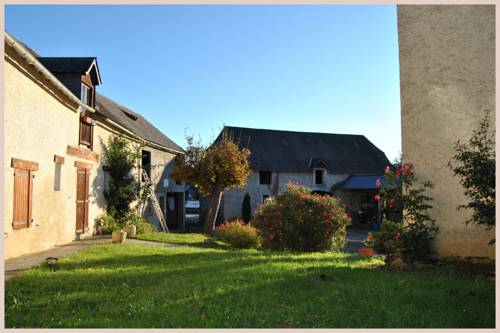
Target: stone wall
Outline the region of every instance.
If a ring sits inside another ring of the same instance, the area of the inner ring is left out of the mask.
[[[403,160],[414,164],[417,178],[422,182],[431,181],[436,186],[428,192],[434,199],[431,215],[436,220],[440,230],[435,243],[438,254],[442,256],[480,256],[495,257],[495,247],[487,245],[488,241],[494,237],[494,231],[485,232],[484,227],[463,224],[469,217],[471,212],[459,211],[455,207],[466,202],[463,190],[447,166],[453,154],[453,144],[459,139],[466,142],[487,110],[491,110],[493,117],[495,112],[495,7],[491,5],[456,5],[422,6],[398,5],[398,21],[400,64],[402,139]]]
[[[285,187],[288,182],[296,183],[310,188],[314,191],[324,191],[329,192],[333,185],[346,179],[349,175],[344,175],[325,173],[324,178],[323,185],[318,185],[314,184],[314,175],[312,169],[310,173],[284,172],[272,172],[272,180],[270,185],[261,185],[259,182],[259,172],[251,172],[248,178],[246,187],[231,190],[224,193],[224,220],[231,220],[241,216],[242,204],[245,193],[249,193],[251,200],[251,207],[253,212],[257,207],[257,205],[262,203],[264,195],[272,196],[284,191]]]

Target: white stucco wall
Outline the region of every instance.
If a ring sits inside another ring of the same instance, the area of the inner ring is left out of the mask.
[[[4,64],[5,100],[5,116],[4,121],[5,131],[4,160],[3,171],[5,184],[4,213],[4,251],[6,258],[46,249],[58,244],[68,243],[75,238],[76,210],[76,175],[75,160],[91,164],[91,161],[74,157],[66,154],[68,145],[78,146],[79,117],[75,106],[71,107],[58,97],[44,89],[43,85],[35,83],[41,78],[36,76],[30,78],[31,74],[26,69],[31,70],[7,47]],[[39,164],[39,170],[34,172],[32,209],[33,223],[31,227],[19,230],[12,230],[13,204],[13,170],[11,163],[12,158],[28,160]],[[55,171],[54,154],[65,157],[65,161],[61,169],[61,191],[54,190],[54,179]],[[96,173],[93,169],[90,178]]]
[[[486,244],[494,236],[494,231],[485,231],[483,227],[463,224],[470,217],[470,212],[458,211],[455,207],[466,202],[462,187],[447,166],[452,157],[454,143],[458,140],[467,141],[483,116],[486,109],[491,110],[493,117],[495,112],[495,7],[482,5],[458,5],[420,6],[398,5],[398,28],[399,38],[402,130],[402,148],[404,161],[414,163],[416,175],[420,182],[431,181],[436,186],[427,192],[434,198],[431,215],[436,221],[440,229],[435,242],[437,253],[442,256],[466,256],[495,257],[495,247]]]

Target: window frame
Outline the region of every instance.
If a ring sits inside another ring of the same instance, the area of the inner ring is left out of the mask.
[[[324,185],[325,181],[325,175],[326,169],[324,168],[315,168],[314,171],[314,184],[317,185]],[[321,182],[318,182],[318,172],[321,172]]]
[[[262,170],[263,171],[259,171],[259,184],[262,185],[271,185],[272,181],[272,171],[268,171]],[[264,174],[269,175],[268,178],[268,182],[263,182],[263,180],[267,180]]]

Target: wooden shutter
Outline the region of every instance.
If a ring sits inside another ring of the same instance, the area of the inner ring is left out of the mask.
[[[89,175],[90,173],[88,169],[78,168],[77,171],[77,184],[76,207],[76,233],[83,233],[88,227],[89,193]]]
[[[29,227],[32,221],[32,208],[33,178],[34,176],[32,172],[33,171],[16,168],[14,170],[14,193],[13,216],[13,229],[16,230]]]

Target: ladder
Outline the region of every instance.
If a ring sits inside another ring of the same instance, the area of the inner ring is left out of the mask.
[[[151,201],[153,207],[157,216],[158,216],[160,222],[160,226],[161,226],[164,232],[169,232],[163,213],[161,209],[158,201],[154,192],[152,184],[149,178],[145,169],[142,169],[142,173],[145,184],[148,197]]]

